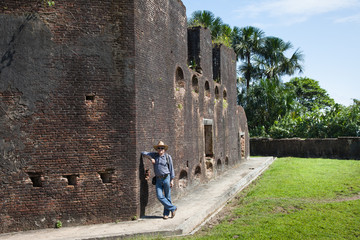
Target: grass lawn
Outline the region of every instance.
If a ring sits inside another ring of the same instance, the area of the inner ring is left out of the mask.
[[[211,221],[193,236],[184,237],[181,239],[360,239],[360,161],[323,159],[285,158],[278,158],[263,175],[229,203],[220,214],[221,220]]]

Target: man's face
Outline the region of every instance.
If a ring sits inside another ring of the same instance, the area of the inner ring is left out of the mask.
[[[165,152],[165,147],[159,147],[158,146],[157,151],[160,156],[164,154]]]

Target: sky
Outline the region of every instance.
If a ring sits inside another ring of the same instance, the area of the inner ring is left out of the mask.
[[[360,0],[219,0],[181,0],[186,8],[188,19],[193,12],[199,10],[207,10],[212,12],[216,17],[220,17],[224,23],[234,26],[241,27],[251,26],[259,28],[268,36],[272,36],[280,38],[286,42],[291,42],[294,48],[288,51],[289,56],[298,48],[304,55],[304,70],[302,74],[297,74],[291,77],[307,77],[318,81],[320,86],[338,103],[348,106],[352,104],[354,99],[360,100]],[[284,83],[291,78],[283,78]]]

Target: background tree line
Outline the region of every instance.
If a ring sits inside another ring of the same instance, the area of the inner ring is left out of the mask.
[[[306,77],[298,78],[292,78],[289,82],[283,83],[282,76],[291,76],[298,72],[302,74],[303,68],[302,63],[304,59],[303,53],[297,48],[293,53],[287,53],[294,48],[292,44],[276,37],[266,36],[264,32],[258,28],[250,26],[240,28],[236,27],[231,28],[228,24],[223,23],[220,17],[215,17],[213,13],[208,11],[196,11],[188,21],[189,26],[200,26],[210,29],[213,43],[223,44],[234,49],[238,63],[238,103],[244,107],[247,117],[250,136],[281,138],[297,137],[306,138],[319,138],[345,136],[360,136],[360,100],[353,99],[353,104],[347,107],[337,103],[329,96],[325,89],[320,87],[318,81]]]

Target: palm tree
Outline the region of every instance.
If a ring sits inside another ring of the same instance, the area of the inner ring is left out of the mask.
[[[221,18],[219,17],[215,17],[215,16],[212,12],[204,10],[204,11],[198,10],[200,11],[197,11],[193,12],[192,16],[188,21],[188,26],[191,27],[200,26],[206,28],[208,28],[211,32],[212,41],[215,43],[220,43],[230,47],[231,45],[231,40],[232,30],[230,26],[226,24],[223,23]]]
[[[262,46],[264,36],[264,32],[256,27],[248,26],[240,29],[235,27],[233,30],[232,45],[236,54],[238,60],[244,61],[243,65],[239,67],[239,72],[243,75],[246,80],[246,86],[248,90],[249,88],[251,78],[255,77],[256,69],[253,65],[252,61],[252,57],[256,54]]]
[[[223,44],[226,46],[231,48],[231,41],[233,29],[232,31],[231,27],[227,24],[222,24],[219,28],[219,30],[213,38],[213,43],[218,43]]]
[[[249,89],[251,79],[259,79],[263,78],[270,79],[279,79],[284,75],[292,75],[297,71],[302,72],[303,68],[301,64],[303,60],[303,54],[297,49],[290,58],[285,57],[285,52],[293,48],[292,44],[289,42],[285,42],[281,39],[276,37],[266,37],[263,31],[255,27],[249,26],[241,28],[235,27],[233,29],[228,25],[223,23],[220,17],[216,17],[211,11],[200,11],[202,10],[194,12],[188,22],[188,27],[199,26],[210,29],[213,43],[220,43],[230,47],[231,44],[236,54],[237,60],[241,60],[243,64],[239,66],[238,71],[246,81],[246,89]]]
[[[281,39],[276,37],[265,37],[263,45],[254,59],[256,63],[256,67],[260,70],[258,77],[262,78],[271,79],[280,79],[284,75],[293,75],[297,71],[302,72],[303,68],[300,62],[304,61],[303,60],[303,54],[298,49],[294,52],[290,58],[285,57],[285,52],[293,48],[292,44],[289,42],[285,42]]]
[[[192,17],[188,20],[188,26],[192,27],[195,26],[201,26],[205,28],[210,28],[215,20],[215,17],[213,13],[209,11],[203,11],[199,10],[192,13]]]
[[[192,17],[188,20],[188,25],[189,27],[200,26],[206,28],[207,28],[211,31],[211,35],[213,39],[220,35],[221,31],[221,27],[223,23],[220,17],[215,17],[215,16],[212,12],[204,10],[204,11],[199,10],[192,13]]]

